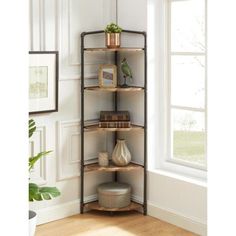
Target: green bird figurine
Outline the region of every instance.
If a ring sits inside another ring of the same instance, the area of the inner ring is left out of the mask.
[[[126,58],[124,58],[121,63],[121,70],[123,74],[124,80],[123,86],[122,84],[121,87],[129,87],[126,83],[126,79],[128,78],[132,79],[132,73],[130,68],[126,60]]]

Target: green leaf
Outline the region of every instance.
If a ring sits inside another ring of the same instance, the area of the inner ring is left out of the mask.
[[[59,190],[55,187],[41,187],[40,190],[41,193],[49,193],[52,197],[56,197],[60,195],[60,194]]]
[[[31,127],[35,125],[35,121],[32,119],[30,119],[29,122],[29,127]]]
[[[53,151],[43,151],[45,152],[41,152],[39,153],[35,156],[29,158],[29,171],[33,168],[35,164],[38,160],[52,152]]]
[[[107,33],[121,33],[122,31],[122,30],[118,25],[114,23],[111,23],[107,25],[104,31]]]
[[[33,183],[29,183],[29,191],[33,193],[34,192],[38,192],[38,190],[39,188],[37,184]]]
[[[30,119],[28,124],[29,128],[29,138],[32,136],[36,129],[35,121],[32,119]]]
[[[59,190],[55,187],[39,187],[34,183],[29,183],[29,201],[34,201],[51,200],[52,198],[60,196],[60,194]]]
[[[29,201],[35,201],[50,200],[55,197],[59,196],[60,194],[59,190],[55,187],[39,187],[37,184],[33,183],[29,183]],[[35,156],[31,157],[29,157],[28,162],[29,167],[29,171],[33,168],[35,164],[38,160],[52,152],[53,151],[44,151],[39,153]],[[32,119],[30,119],[28,123],[29,129],[29,138],[32,136],[36,129],[35,121]]]
[[[43,199],[41,194],[40,193],[36,193],[33,197],[33,200],[40,201],[44,200]]]
[[[44,200],[51,200],[52,199],[49,193],[43,193],[41,194]]]
[[[35,184],[33,183],[29,183],[29,201],[33,201],[39,190],[39,187]]]

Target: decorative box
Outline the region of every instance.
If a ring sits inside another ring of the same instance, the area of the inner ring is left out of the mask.
[[[122,208],[127,206],[130,205],[131,201],[131,187],[129,184],[123,183],[114,182],[110,182],[108,183],[101,184],[97,187],[98,197],[98,201],[100,206],[107,208]]]

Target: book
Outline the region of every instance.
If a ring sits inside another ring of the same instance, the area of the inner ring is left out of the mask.
[[[128,111],[101,111],[100,114],[100,121],[130,121],[130,116]]]
[[[84,161],[84,165],[95,164],[93,163],[98,163],[98,158],[91,158],[93,159],[85,160]]]
[[[99,123],[99,127],[102,128],[130,128],[131,126],[131,122],[129,121],[100,121]]]
[[[89,120],[85,120],[84,123],[85,126],[97,125],[99,123],[99,119],[91,119]]]

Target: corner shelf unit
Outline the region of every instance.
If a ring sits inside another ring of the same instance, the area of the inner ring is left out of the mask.
[[[144,40],[144,46],[139,48],[137,47],[122,47],[113,49],[105,48],[84,48],[85,37],[88,35],[104,34],[104,31],[94,31],[81,33],[81,166],[80,168],[81,172],[80,179],[81,183],[80,200],[80,211],[82,215],[86,210],[111,211],[109,212],[121,211],[142,210],[145,216],[147,213],[147,41],[146,32],[126,30],[123,30],[122,33],[131,34],[142,35]],[[144,82],[144,86],[131,86],[127,88],[123,88],[118,86],[115,88],[101,88],[98,86],[85,86],[84,83],[85,78],[84,63],[84,58],[86,53],[92,53],[94,52],[110,52],[114,54],[114,64],[118,66],[118,54],[121,52],[143,52],[144,72],[143,78]],[[96,91],[113,93],[114,99],[114,111],[117,111],[118,105],[118,93],[126,92],[140,92],[144,93],[144,104],[143,108],[144,116],[144,122],[143,126],[132,124],[130,128],[99,128],[98,124],[89,125],[85,125],[84,114],[84,95],[87,90],[91,92]],[[100,167],[97,163],[93,164],[85,164],[84,159],[84,145],[85,141],[84,132],[97,131],[114,132],[114,147],[116,143],[118,132],[123,131],[131,132],[137,130],[143,131],[144,139],[143,165],[131,162],[128,166],[122,167],[116,166],[110,163],[108,167]],[[132,200],[130,205],[124,208],[114,208],[110,209],[99,206],[98,201],[86,202],[84,200],[84,188],[86,180],[85,177],[85,173],[92,172],[109,172],[114,173],[114,181],[118,181],[118,177],[117,172],[132,171],[138,171],[136,170],[143,171],[143,203],[141,204]]]

